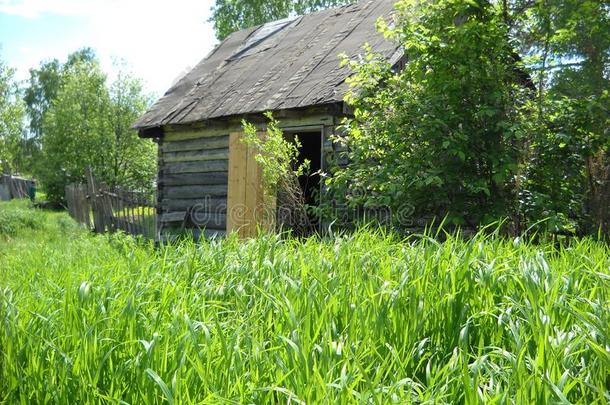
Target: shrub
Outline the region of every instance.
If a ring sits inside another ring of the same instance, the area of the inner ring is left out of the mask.
[[[516,199],[514,189],[518,146],[521,138],[519,104],[528,91],[519,81],[514,53],[499,12],[485,1],[416,2],[404,0],[397,3],[398,16],[395,28],[390,28],[381,20],[379,26],[381,31],[404,48],[407,60],[405,68],[398,71],[383,57],[369,52],[363,61],[346,61],[355,73],[351,79],[352,91],[345,99],[354,109],[354,119],[345,121],[345,135],[337,140],[348,145],[350,165],[334,174],[329,183],[339,197],[346,194],[348,204],[375,207],[389,207],[394,212],[405,212],[405,206],[411,206],[416,216],[448,217],[449,223],[474,225],[494,221],[515,211]]]
[[[298,177],[304,174],[309,168],[310,161],[305,160],[302,164],[298,164],[299,149],[301,145],[297,136],[292,142],[286,139],[283,132],[279,126],[279,122],[273,118],[272,114],[268,111],[265,115],[269,121],[265,134],[261,136],[254,124],[243,121],[244,135],[242,140],[255,154],[255,158],[262,171],[262,185],[265,196],[265,213],[272,213],[272,218],[266,218],[265,222],[274,224],[277,229],[288,227],[298,234],[306,234],[311,231],[311,225],[308,217],[304,194],[299,184]],[[279,218],[275,218],[278,212],[280,212]]]
[[[0,236],[14,236],[20,231],[26,229],[37,230],[42,229],[45,223],[44,217],[39,212],[27,208],[26,203],[19,201],[15,201],[8,203],[0,203]]]

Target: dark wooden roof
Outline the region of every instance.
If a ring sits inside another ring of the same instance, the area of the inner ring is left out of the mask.
[[[323,11],[292,19],[279,21],[240,31],[231,35],[193,69],[181,79],[134,124],[134,128],[144,130],[170,124],[185,124],[223,117],[268,111],[275,111],[341,102],[348,88],[345,80],[350,74],[349,67],[340,67],[339,54],[344,53],[353,58],[363,54],[362,44],[367,43],[376,51],[398,61],[402,55],[396,44],[386,40],[376,31],[375,22],[381,16],[389,17],[392,13],[394,0],[366,0],[353,5]]]

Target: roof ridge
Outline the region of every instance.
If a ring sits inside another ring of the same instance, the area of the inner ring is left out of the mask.
[[[262,84],[278,76],[285,71],[288,65],[286,60],[290,60],[294,55],[303,53],[303,48],[297,46],[301,43],[307,43],[305,48],[310,47],[312,43],[315,43],[316,38],[320,36],[320,34],[326,31],[326,22],[330,16],[327,16],[318,23],[315,28],[310,31],[315,31],[315,37],[313,38],[303,36],[293,47],[293,49],[287,57],[279,61],[264,75],[256,82],[256,84],[247,91],[240,97],[240,101],[256,93]],[[308,17],[310,15],[301,17],[302,18]],[[322,29],[317,29],[322,26]],[[281,69],[276,69],[278,67]]]
[[[235,116],[266,111],[274,111],[341,102],[348,89],[344,80],[352,74],[348,68],[340,66],[334,54],[341,52],[352,56],[361,53],[362,45],[368,41],[380,53],[390,60],[400,45],[384,38],[375,28],[375,18],[391,14],[395,0],[364,0],[358,3],[320,11],[286,21],[269,23],[265,28],[251,28],[232,34],[200,62],[147,111],[133,127],[143,130],[173,124],[180,125],[223,117]]]
[[[359,11],[357,16],[355,16],[347,23],[345,28],[334,36],[322,49],[320,53],[312,58],[313,62],[318,55],[320,56],[315,64],[311,63],[303,73],[306,73],[297,84],[293,86],[291,91],[282,96],[287,97],[291,95],[297,87],[300,84],[306,80],[311,74],[328,56],[332,51],[363,22],[363,19],[356,18],[370,6],[373,4],[374,0],[364,0],[359,3],[365,3]],[[366,15],[367,16],[371,14],[371,12],[377,8],[373,7]],[[353,26],[350,25],[354,22]],[[329,49],[326,52],[325,49]]]

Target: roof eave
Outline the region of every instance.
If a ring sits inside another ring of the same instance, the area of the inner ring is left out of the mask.
[[[160,138],[162,137],[164,132],[162,127],[160,126],[157,126],[153,127],[133,127],[138,131],[138,135],[140,138],[149,139],[153,139]]]

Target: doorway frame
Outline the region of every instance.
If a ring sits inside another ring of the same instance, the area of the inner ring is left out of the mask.
[[[264,223],[264,203],[262,170],[254,158],[255,154],[249,147],[241,142],[243,132],[230,132],[227,207],[227,219],[226,228],[227,234],[237,232],[240,238],[255,237],[259,225],[264,227],[269,224]],[[314,133],[319,133],[320,139],[320,171],[324,171],[325,167],[324,156],[325,128],[324,124],[293,126],[284,126],[280,125],[280,129],[285,133],[301,132]],[[322,203],[322,182],[317,187]],[[260,136],[264,136],[267,130],[256,132]],[[320,232],[321,223],[317,227]]]

